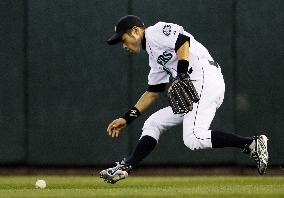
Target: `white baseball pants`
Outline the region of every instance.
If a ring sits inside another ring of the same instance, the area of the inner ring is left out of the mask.
[[[215,66],[209,63],[208,59],[200,59],[194,67],[190,77],[196,89],[200,96],[200,100],[198,103],[194,103],[193,110],[185,115],[178,114],[174,114],[170,106],[161,109],[154,113],[145,121],[141,137],[147,135],[154,138],[158,141],[161,135],[172,127],[183,123],[183,140],[185,145],[192,150],[205,149],[212,148],[211,135],[211,131],[209,128],[217,110],[223,102],[225,90],[225,85],[220,66]]]

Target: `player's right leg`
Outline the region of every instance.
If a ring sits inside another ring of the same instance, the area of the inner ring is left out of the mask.
[[[101,179],[102,178],[103,178],[105,182],[109,183],[114,184],[118,181],[124,179],[128,176],[128,172],[132,169],[131,165],[126,164],[123,159],[121,162],[116,162],[116,166],[103,170],[99,173]]]
[[[106,182],[114,184],[118,181],[126,178],[132,169],[136,166],[145,158],[151,153],[157,144],[159,139],[163,132],[167,130],[172,127],[182,123],[183,119],[183,115],[178,115],[174,114],[170,106],[165,108],[161,109],[153,114],[148,118],[144,124],[142,134],[132,153],[126,160],[122,160],[119,164],[118,161],[114,167],[103,170],[100,173],[100,177],[104,179]]]

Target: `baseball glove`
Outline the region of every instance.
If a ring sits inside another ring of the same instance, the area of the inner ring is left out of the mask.
[[[174,114],[185,114],[192,110],[193,108],[193,103],[195,103],[199,101],[199,96],[192,82],[187,74],[179,74],[173,81],[168,90],[167,94],[170,105],[172,108]]]

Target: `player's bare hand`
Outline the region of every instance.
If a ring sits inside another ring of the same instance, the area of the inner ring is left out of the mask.
[[[107,130],[108,134],[113,138],[118,137],[119,134],[122,130],[124,128],[127,126],[126,120],[123,118],[119,118],[114,120],[108,125]]]

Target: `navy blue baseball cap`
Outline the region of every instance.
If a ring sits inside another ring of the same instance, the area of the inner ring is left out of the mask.
[[[121,40],[122,35],[133,27],[135,26],[140,27],[144,27],[144,24],[142,20],[138,17],[134,15],[127,15],[119,19],[115,26],[115,32],[107,41],[108,44],[110,45],[114,45],[120,42]]]

